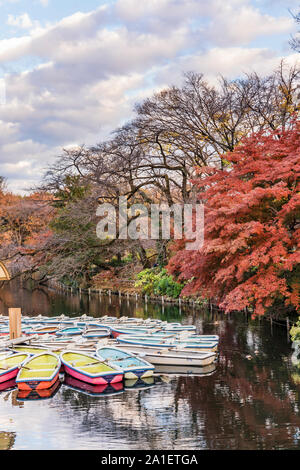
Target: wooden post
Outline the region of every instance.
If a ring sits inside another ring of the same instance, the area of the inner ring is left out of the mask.
[[[21,309],[19,308],[10,308],[9,311],[9,320],[10,340],[15,339],[21,337],[22,333],[21,322]]]

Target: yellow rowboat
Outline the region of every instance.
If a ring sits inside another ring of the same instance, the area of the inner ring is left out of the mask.
[[[81,353],[77,351],[72,351],[68,352],[64,352],[60,355],[61,361],[64,366],[65,372],[76,379],[95,385],[102,385],[111,384],[122,381],[124,376],[123,370],[117,366],[111,366],[104,363],[104,362],[92,355]]]
[[[16,381],[19,390],[38,390],[51,388],[59,377],[59,373],[61,366],[60,358],[55,354],[51,352],[42,353],[28,358],[22,366],[17,376]]]
[[[40,347],[21,345],[23,346],[14,346],[13,349],[14,352],[21,353],[21,352],[30,354],[31,355],[35,355],[47,352],[49,351],[45,348],[38,348]]]

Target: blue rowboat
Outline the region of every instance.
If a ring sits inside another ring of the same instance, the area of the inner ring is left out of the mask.
[[[0,336],[4,336],[9,335],[10,331],[9,325],[8,327],[1,327],[0,330]],[[24,326],[20,328],[22,329],[21,330],[22,334],[29,334],[33,332],[32,327],[28,326]]]
[[[84,330],[82,329],[84,328],[74,327],[68,327],[60,330],[55,333],[58,336],[73,336],[82,334]]]
[[[192,349],[196,351],[216,351],[218,347],[218,341],[198,341],[191,338],[178,339],[176,338],[147,338],[139,336],[125,335],[121,335],[117,337],[117,341],[121,344],[138,345],[148,346],[158,348],[167,348],[171,349],[173,348]]]
[[[133,379],[144,378],[153,376],[153,372],[155,368],[153,365],[143,359],[137,357],[129,352],[113,347],[102,347],[97,349],[96,355],[100,360],[104,361],[108,364],[113,367],[118,366],[124,371],[124,375],[125,379]]]
[[[161,329],[159,328],[140,327],[118,326],[110,326],[110,330],[113,337],[116,338],[120,335],[122,334],[141,335],[149,333],[152,331],[157,333],[161,331]]]
[[[94,328],[84,332],[82,335],[82,337],[89,339],[98,338],[102,338],[109,337],[110,335],[110,329],[108,328]]]
[[[105,324],[99,323],[101,322],[91,321],[76,321],[75,323],[74,321],[74,326],[85,328],[109,328],[109,326]]]

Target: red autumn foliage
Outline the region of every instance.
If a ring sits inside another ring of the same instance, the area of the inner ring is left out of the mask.
[[[276,309],[299,310],[300,270],[300,121],[295,121],[291,130],[281,130],[279,139],[278,131],[271,134],[258,133],[244,139],[236,149],[225,156],[229,167],[224,171],[213,168],[200,169],[198,178],[193,181],[199,191],[198,198],[205,203],[205,243],[199,251],[189,251],[182,248],[171,258],[168,268],[170,272],[181,280],[189,280],[181,295],[195,294],[214,299],[225,312],[250,308],[253,312],[253,317],[264,314],[269,310],[276,314]]]

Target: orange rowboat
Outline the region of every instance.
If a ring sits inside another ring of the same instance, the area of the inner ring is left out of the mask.
[[[49,352],[39,354],[30,358],[24,362],[17,376],[16,381],[19,390],[39,390],[48,389],[52,387],[58,378],[60,370],[61,364],[60,358],[56,354]]]

